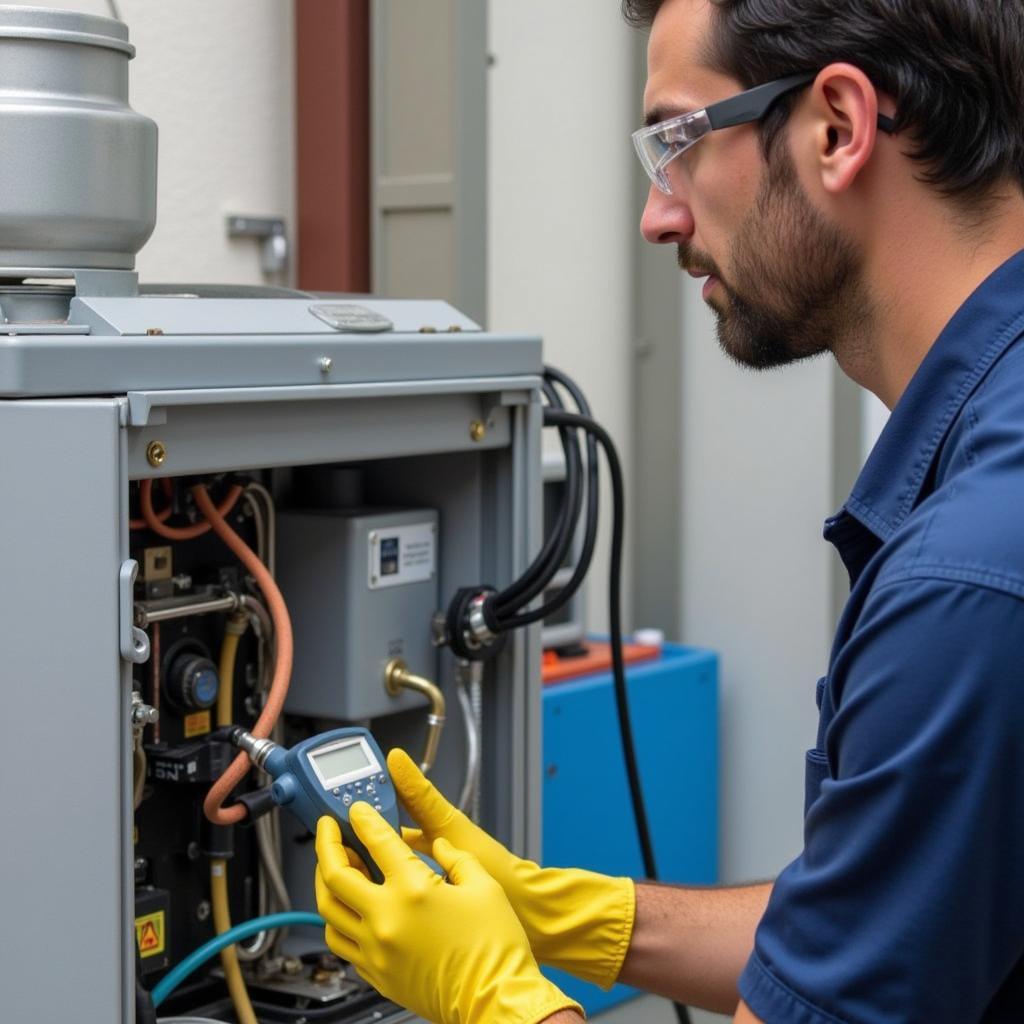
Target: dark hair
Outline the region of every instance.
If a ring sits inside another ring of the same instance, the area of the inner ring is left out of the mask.
[[[994,187],[1008,179],[1024,190],[1024,2],[1015,0],[712,0],[718,12],[707,46],[709,65],[737,79],[746,88],[800,71],[816,71],[835,61],[849,62],[860,68],[880,91],[894,97],[896,130],[909,137],[908,153],[922,165],[921,179],[969,205],[989,198]],[[762,142],[768,156],[797,97],[792,94],[779,101],[761,124]],[[665,0],[622,0],[623,17],[636,28],[650,25]]]

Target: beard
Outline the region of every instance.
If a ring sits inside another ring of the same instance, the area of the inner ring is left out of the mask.
[[[679,266],[711,270],[726,296],[725,302],[712,294],[708,301],[717,317],[717,338],[727,355],[742,366],[761,370],[782,366],[829,351],[864,332],[869,319],[870,305],[861,274],[862,260],[850,239],[813,206],[800,184],[790,154],[780,145],[770,158],[753,209],[745,217],[732,241],[730,278],[728,284],[711,259],[684,243],[678,246]]]

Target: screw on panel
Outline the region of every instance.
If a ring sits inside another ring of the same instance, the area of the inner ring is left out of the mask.
[[[204,921],[209,918],[211,911],[211,904],[207,901],[203,899],[195,908],[196,918],[200,921]]]
[[[167,457],[167,449],[163,442],[159,441],[151,441],[147,447],[146,452],[147,460],[151,466],[156,467],[163,465]]]
[[[327,356],[323,356],[318,359],[318,366],[321,373],[328,374],[332,368],[333,360]]]
[[[486,436],[486,426],[481,420],[475,420],[470,423],[469,430],[469,434],[472,441],[477,442],[482,441]]]

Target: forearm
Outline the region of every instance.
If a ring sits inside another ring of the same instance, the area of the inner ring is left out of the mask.
[[[541,1024],[582,1024],[584,1018],[572,1010],[564,1010],[558,1012],[544,1020]]]
[[[618,981],[692,1005],[724,1013],[735,1013],[739,998],[736,984],[753,948],[755,929],[765,910],[772,887],[770,883],[731,888],[693,888],[642,883],[636,887],[636,917],[630,944]]]

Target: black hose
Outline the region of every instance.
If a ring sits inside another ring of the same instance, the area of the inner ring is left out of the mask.
[[[593,452],[588,458],[587,504],[585,533],[578,560],[571,577],[561,589],[541,607],[509,617],[498,612],[496,619],[501,629],[505,630],[517,628],[545,619],[561,608],[573,596],[588,572],[596,544],[599,506],[599,492],[597,476],[597,459],[596,444],[588,433],[588,447],[593,445]],[[554,425],[548,418],[549,414],[558,410],[545,409],[545,425]]]
[[[609,615],[614,685],[621,738],[645,873],[650,880],[657,880],[658,875],[640,782],[629,709],[622,644],[621,611],[621,568],[623,548],[625,503],[622,470],[614,444],[605,430],[591,418],[557,410],[549,410],[544,418],[553,424],[577,427],[584,430],[600,444],[604,452],[611,476],[613,500],[613,520],[609,582]],[[688,1024],[690,1019],[687,1007],[679,1003],[673,1003],[680,1024]]]
[[[546,618],[558,610],[571,599],[587,574],[596,544],[599,507],[597,446],[593,436],[586,434],[586,523],[580,553],[570,580],[549,600],[539,608],[516,614],[516,610],[544,591],[562,564],[563,558],[551,559],[554,543],[568,511],[568,493],[563,503],[557,521],[541,552],[521,578],[494,599],[494,623],[502,630],[518,628]],[[584,395],[573,380],[554,367],[545,366],[543,388],[549,404],[545,411],[545,425],[551,425],[546,413],[565,409],[552,383],[557,383],[567,390],[583,416],[590,416],[590,407]],[[575,437],[576,432],[560,426],[559,431],[566,457],[567,492],[572,489],[571,478],[577,467],[569,460],[567,435],[571,435],[578,463],[578,444]],[[536,572],[536,566],[550,558],[547,566]],[[572,539],[570,534],[563,547],[567,552]],[[571,520],[574,527],[578,517],[578,510]],[[535,581],[540,577],[545,581],[538,587]]]
[[[560,567],[570,549],[583,500],[582,475],[582,461],[575,431],[563,428],[559,432],[566,465],[566,492],[555,523],[542,548],[531,564],[517,580],[494,597],[492,604],[496,620],[500,624],[502,616],[526,604],[545,590]],[[553,386],[545,381],[542,386],[551,408],[561,408],[561,402]]]

